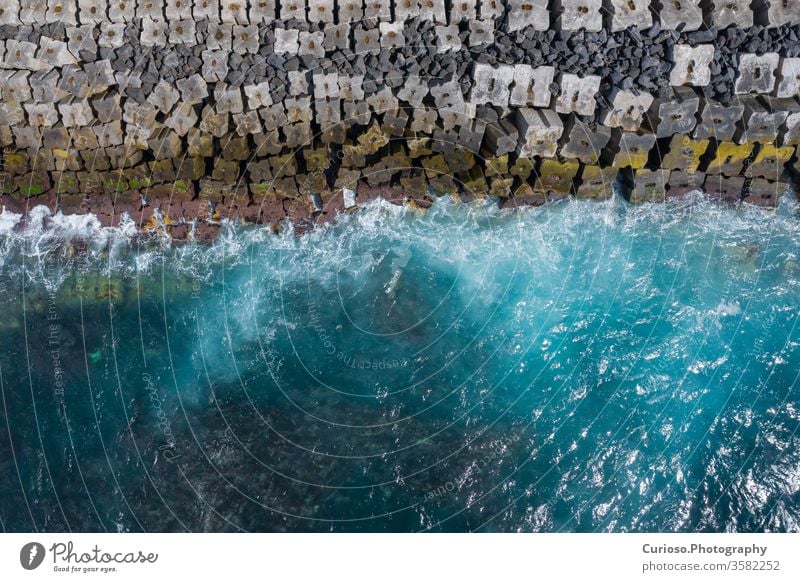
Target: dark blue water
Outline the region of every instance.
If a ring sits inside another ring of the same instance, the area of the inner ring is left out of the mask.
[[[796,203],[785,199],[778,213],[720,207],[695,197],[687,201],[635,208],[617,200],[606,203],[569,202],[512,214],[442,201],[427,213],[376,203],[306,237],[233,228],[212,247],[140,244],[123,232],[99,231],[89,222],[55,221],[55,227],[12,234],[13,217],[3,214],[0,256],[0,524],[4,530],[146,531],[797,531],[800,527],[800,328],[800,230]],[[89,244],[66,244],[83,235]]]

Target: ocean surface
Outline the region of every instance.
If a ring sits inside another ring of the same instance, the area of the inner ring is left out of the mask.
[[[135,237],[130,225],[103,231],[92,218],[50,218],[37,208],[27,230],[14,229],[19,216],[0,214],[0,528],[5,531],[454,531],[508,532],[611,531],[800,531],[800,223],[798,203],[787,195],[777,212],[718,206],[698,196],[667,204],[632,207],[618,198],[602,203],[571,201],[514,212],[441,200],[427,212],[376,202],[303,237],[229,225],[213,246],[171,244]]]

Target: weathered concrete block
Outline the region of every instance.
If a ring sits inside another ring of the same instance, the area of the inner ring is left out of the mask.
[[[606,13],[610,15],[610,27],[613,32],[620,31],[635,26],[640,30],[648,28],[652,26],[652,15],[650,11],[649,0],[604,0],[604,6],[606,9]]]
[[[327,74],[315,73],[312,76],[312,82],[315,99],[338,99],[340,96],[338,73],[332,72]]]
[[[518,153],[524,157],[531,157],[535,156],[554,157],[564,128],[563,124],[557,113],[551,110],[546,110],[527,108],[519,108],[515,116],[515,122],[520,134]]]
[[[484,143],[489,154],[496,157],[513,152],[518,149],[520,142],[528,143],[524,136],[519,132],[519,122],[516,126],[508,119],[502,119],[497,122],[486,124],[484,130]]]
[[[324,38],[323,45],[326,51],[330,51],[348,49],[350,48],[350,23],[343,23],[339,24],[330,24],[324,27]]]
[[[165,120],[164,125],[174,131],[180,136],[184,136],[188,133],[189,129],[195,126],[198,120],[198,116],[193,107],[187,103],[182,103],[177,106]]]
[[[716,27],[722,29],[732,25],[741,28],[748,28],[753,26],[754,22],[751,8],[752,0],[714,0],[713,20]]]
[[[439,53],[451,52],[452,51],[456,52],[461,50],[462,46],[461,40],[459,36],[459,29],[458,25],[451,25],[449,26],[436,26],[435,31],[437,39],[437,49]]]
[[[48,7],[46,1],[38,0],[35,2],[20,2],[19,15],[20,20],[23,24],[30,25],[41,25],[41,23],[46,22],[46,14]]]
[[[308,0],[308,22],[314,22],[332,24],[334,21],[334,0]]]
[[[276,16],[276,0],[250,0],[248,4],[248,19],[251,24],[268,24],[274,21]]]
[[[556,23],[561,30],[574,31],[582,29],[593,32],[599,32],[602,28],[602,16],[601,12],[602,4],[602,0],[556,0],[554,4],[554,13],[561,13]]]
[[[479,18],[485,21],[498,20],[502,18],[505,12],[505,7],[502,0],[480,0],[479,7]]]
[[[788,98],[800,95],[800,58],[782,58],[780,64],[780,68],[774,94],[777,98]]]
[[[548,108],[552,99],[550,88],[554,78],[555,68],[547,66],[533,68],[529,65],[521,64],[514,66],[513,84],[510,95],[509,102],[510,106],[528,106]]]
[[[60,100],[69,94],[58,87],[60,79],[58,71],[56,69],[46,72],[42,71],[31,73],[29,83],[32,93],[32,98],[36,101],[42,103],[52,103]],[[2,90],[0,90],[0,98],[2,98]]]
[[[709,44],[694,46],[678,44],[673,47],[671,57],[673,68],[670,74],[670,84],[674,86],[687,85],[703,87],[710,84],[711,78],[711,71],[710,66],[714,56],[714,46]]]
[[[395,20],[402,22],[418,16],[420,12],[420,4],[419,0],[394,0],[393,4],[394,6],[394,14]]]
[[[95,119],[91,108],[87,100],[71,98],[58,104],[58,108],[64,127],[80,127],[89,125]]]
[[[245,25],[249,24],[247,12],[247,2],[243,0],[221,0],[220,5],[220,21],[236,25]],[[287,4],[294,5],[304,5],[305,0],[289,0]],[[298,18],[305,19],[304,13]]]
[[[105,124],[115,121],[121,120],[123,115],[123,111],[120,105],[120,95],[116,92],[112,92],[94,97],[91,101],[92,106],[97,115],[98,122]]]
[[[601,115],[603,125],[614,128],[619,127],[630,132],[638,130],[641,125],[643,116],[649,109],[654,99],[652,95],[645,93],[635,94],[629,91],[620,90],[615,88],[610,95],[611,108],[605,108]]]
[[[158,112],[153,104],[147,102],[140,104],[130,99],[124,101],[123,110],[123,119],[126,123],[136,125],[150,129],[154,127]]]
[[[447,24],[446,10],[444,0],[419,0],[420,9],[419,11],[420,19],[429,20],[439,24]]]
[[[363,5],[363,0],[342,0],[337,3],[337,9],[336,11],[338,23],[346,23],[359,22],[364,18]]]
[[[68,49],[67,43],[42,36],[39,41],[39,49],[37,52],[36,57],[43,62],[47,63],[51,66],[60,68],[66,65],[77,63],[77,60]]]
[[[8,25],[17,26],[21,24],[21,21],[19,17],[20,13],[20,0],[5,0],[0,9],[0,25]]]
[[[167,24],[164,20],[158,21],[148,17],[142,18],[142,31],[140,37],[140,42],[142,46],[158,46],[163,47],[167,45]]]
[[[364,0],[364,18],[377,19],[383,21],[387,21],[391,20],[391,0]]]
[[[136,15],[135,6],[135,2],[133,2],[122,0],[109,0],[108,7],[108,17],[111,22],[119,23],[132,22]]]
[[[0,74],[0,80],[4,85],[1,90],[3,99],[12,104],[20,104],[30,101],[32,97],[32,92],[29,80],[31,73],[27,71],[2,71]]]
[[[254,54],[258,53],[259,47],[259,34],[257,25],[233,25],[232,32],[232,45],[233,51],[239,54]]]
[[[208,95],[208,90],[207,83],[198,73],[191,76],[177,81],[176,85],[181,94],[182,101],[187,104],[192,104],[201,103]]]
[[[788,183],[777,181],[770,181],[756,178],[752,181],[745,192],[744,203],[753,204],[768,209],[776,209],[782,196],[792,191]]]
[[[247,100],[247,107],[251,110],[255,110],[272,105],[273,101],[268,80],[261,83],[253,85],[245,85],[244,90]]]
[[[728,141],[733,140],[738,124],[742,117],[744,112],[744,106],[740,104],[723,105],[716,101],[706,100],[701,115],[701,120],[692,136],[696,139],[714,138],[718,141]]]
[[[67,25],[78,26],[77,13],[77,4],[76,0],[47,0],[47,10],[45,16],[45,22],[52,23],[62,22]]]
[[[709,140],[694,140],[686,135],[674,135],[671,140],[668,149],[668,153],[661,158],[661,165],[662,169],[679,170],[688,173],[694,173],[698,171],[701,162],[701,158],[708,148]]]
[[[780,136],[781,130],[788,116],[788,111],[774,109],[771,103],[760,98],[750,96],[741,98],[740,102],[744,107],[743,126],[737,133],[735,140],[740,143],[749,142],[758,142],[764,144],[776,142]]]
[[[280,128],[288,122],[285,109],[280,101],[270,106],[259,109],[259,114],[263,121],[264,128],[268,132],[270,132]]]
[[[736,176],[741,174],[744,168],[745,163],[751,156],[755,146],[749,143],[742,144],[738,144],[728,141],[722,141],[717,144],[710,161],[704,172],[710,175],[721,174],[732,176]]]
[[[682,31],[694,31],[699,29],[704,23],[704,12],[702,6],[703,0],[662,0],[659,15],[661,27],[667,30],[678,30],[683,25]]]
[[[109,4],[114,2],[107,0],[78,0],[78,20],[82,23],[92,23],[109,22],[108,12]]]
[[[463,20],[468,20],[475,19],[477,14],[477,0],[452,0],[450,7],[449,20],[450,25],[457,24]]]
[[[111,63],[108,59],[104,59],[84,64],[83,68],[86,74],[86,81],[90,89],[92,94],[103,92],[116,83],[114,72]]]
[[[380,50],[379,29],[369,29],[367,30],[354,30],[355,48],[355,55],[374,54],[379,54]]]
[[[377,114],[379,114],[397,109],[399,105],[398,101],[389,87],[384,87],[382,90],[366,98],[366,100],[372,110]]]
[[[26,103],[24,106],[28,119],[28,123],[33,126],[42,127],[51,127],[57,124],[59,120],[58,111],[50,103]]]
[[[549,27],[549,21],[548,0],[506,0],[507,11],[508,13],[506,24],[508,31],[511,32],[530,26],[535,30],[547,30]]]
[[[564,127],[563,135],[567,138],[560,151],[561,156],[579,160],[585,164],[598,164],[602,151],[608,143],[611,137],[611,129],[601,125],[585,123],[575,116],[570,116]]]
[[[124,139],[121,123],[118,119],[113,121],[99,125],[93,126],[92,129],[96,134],[100,147],[105,148],[117,146],[122,144]]]
[[[688,173],[677,170],[670,172],[667,185],[666,198],[671,199],[683,197],[692,192],[702,191],[707,176],[703,172]]]
[[[209,22],[207,26],[207,33],[205,39],[207,50],[220,50],[231,51],[233,44],[233,25],[229,24],[224,24]]]
[[[371,112],[368,104],[364,101],[354,101],[356,102],[343,101],[344,119],[348,125],[369,125],[371,118]],[[434,116],[434,123],[436,118]],[[430,130],[432,133],[432,126]]]
[[[778,27],[786,25],[793,25],[800,24],[800,5],[794,0],[769,0],[768,17],[769,27]]]
[[[494,29],[492,21],[470,20],[469,23],[469,34],[467,43],[469,47],[479,47],[493,44],[495,40]]]
[[[560,81],[560,92],[556,100],[555,110],[559,113],[576,113],[583,116],[590,116],[594,115],[596,104],[596,96],[599,91],[601,77],[594,75],[588,75],[582,78],[576,75],[570,74],[563,74]]]
[[[233,122],[237,135],[244,136],[258,134],[262,133],[263,129],[260,117],[258,111],[249,111],[245,113],[236,113],[232,115]],[[248,158],[250,154],[248,150]]]
[[[453,80],[441,84],[430,87],[430,93],[434,100],[435,105],[439,109],[449,109],[458,111],[464,109],[464,100],[460,85],[457,81]]]
[[[746,168],[746,176],[767,179],[775,181],[780,180],[783,175],[785,167],[793,157],[795,153],[795,146],[791,145],[779,147],[774,144],[765,144],[760,146],[756,155],[752,163]]]
[[[60,89],[80,98],[89,96],[88,76],[85,71],[81,69],[78,65],[70,65],[62,68],[59,84]]]
[[[419,78],[410,77],[403,85],[397,93],[397,97],[411,105],[413,107],[421,107],[424,99],[429,91],[427,84],[420,82]]]
[[[217,82],[224,81],[229,73],[228,62],[229,55],[227,51],[219,50],[204,50],[201,54],[203,65],[202,63],[201,76],[207,82]]]
[[[625,180],[633,184],[629,196],[629,201],[636,205],[651,202],[663,202],[665,198],[667,183],[669,175],[668,171],[659,169],[653,170],[648,170],[642,169],[630,174],[624,171]]]
[[[299,30],[276,28],[275,31],[274,52],[278,54],[290,54],[294,55],[298,54],[299,46]]]
[[[761,55],[748,53],[740,55],[739,74],[735,83],[735,94],[757,93],[768,94],[774,90],[780,58],[777,53],[768,53]]]
[[[241,90],[239,87],[230,86],[224,83],[216,83],[214,90],[214,104],[215,108],[218,113],[233,113],[237,114],[244,112],[244,105]]]
[[[210,22],[219,22],[220,18],[220,0],[192,0],[192,13],[196,21],[207,20]]]
[[[53,66],[34,57],[38,48],[36,44],[26,41],[19,41],[12,39],[8,39],[5,44],[6,49],[4,59],[5,68],[18,69],[24,69],[34,71],[48,71],[54,68]]]
[[[645,121],[647,126],[655,133],[657,138],[669,137],[675,134],[688,134],[696,126],[696,117],[700,104],[700,98],[693,90],[687,87],[676,87],[670,96],[656,99],[650,107]]]
[[[124,42],[124,36],[125,24],[123,23],[102,22],[100,25],[100,35],[97,41],[98,46],[105,48],[118,48],[122,46]]]
[[[573,192],[573,182],[577,175],[580,169],[580,164],[572,160],[543,159],[538,169],[538,175],[533,187],[533,191],[545,193],[550,201],[561,199],[569,195]]]
[[[389,22],[382,22],[379,24],[380,36],[380,43],[381,47],[393,49],[405,46],[405,38],[403,32],[404,26],[402,22],[397,22],[393,23]]]
[[[470,93],[470,102],[476,105],[485,104],[491,104],[505,108],[509,103],[512,83],[514,79],[515,67],[510,65],[501,65],[495,68],[488,64],[476,63],[473,66],[473,86]]]
[[[800,111],[799,111],[793,107],[787,111],[789,111],[785,124],[785,131],[780,141],[780,145],[800,145]]]
[[[721,175],[708,175],[704,185],[704,191],[710,198],[733,204],[740,202],[745,188],[745,178],[741,178],[737,177],[731,178]]]
[[[196,26],[194,20],[178,20],[176,21],[170,21],[168,26],[169,32],[168,38],[170,44],[179,44],[187,46],[194,46],[197,44],[196,31]]]
[[[298,56],[310,56],[318,58],[322,58],[325,56],[324,39],[324,33],[320,31],[316,32],[310,32],[300,31],[299,36],[299,43]]]
[[[288,98],[284,100],[287,119],[289,123],[308,122],[313,121],[313,114],[312,105],[310,97],[304,97],[300,98]]]
[[[608,152],[607,161],[612,166],[618,168],[624,168],[628,167],[637,170],[643,168],[647,164],[650,152],[655,145],[656,141],[655,135],[651,133],[642,133],[622,132],[617,135],[612,136],[613,142],[613,146],[609,148]]]
[[[575,196],[580,199],[606,200],[611,198],[613,194],[616,181],[619,170],[613,167],[603,168],[597,165],[583,165],[577,178]]]

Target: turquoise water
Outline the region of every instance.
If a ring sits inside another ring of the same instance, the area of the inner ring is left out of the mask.
[[[9,214],[0,219],[0,339],[0,524],[4,530],[141,531],[797,531],[800,527],[799,373],[800,231],[797,203],[786,198],[778,212],[720,207],[697,196],[683,201],[634,208],[617,199],[605,203],[569,202],[512,213],[440,201],[427,213],[377,202],[305,237],[230,227],[213,247],[142,244],[127,230],[101,232],[91,221],[56,220],[52,228],[37,227],[48,217],[40,213],[24,233],[15,232]],[[89,244],[65,244],[84,236]]]

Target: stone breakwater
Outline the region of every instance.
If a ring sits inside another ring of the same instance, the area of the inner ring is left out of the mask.
[[[41,204],[66,214],[92,212],[105,224],[116,224],[125,212],[143,227],[165,229],[174,237],[212,237],[221,218],[275,224],[286,218],[307,227],[376,196],[426,206],[434,195],[455,194],[467,199],[491,196],[501,205],[538,204],[565,197],[608,198],[615,183],[633,203],[662,200],[700,189],[721,200],[773,207],[800,171],[795,150],[800,141],[800,3],[784,0],[363,0],[1,0],[0,5],[0,193],[3,205],[16,213]]]

